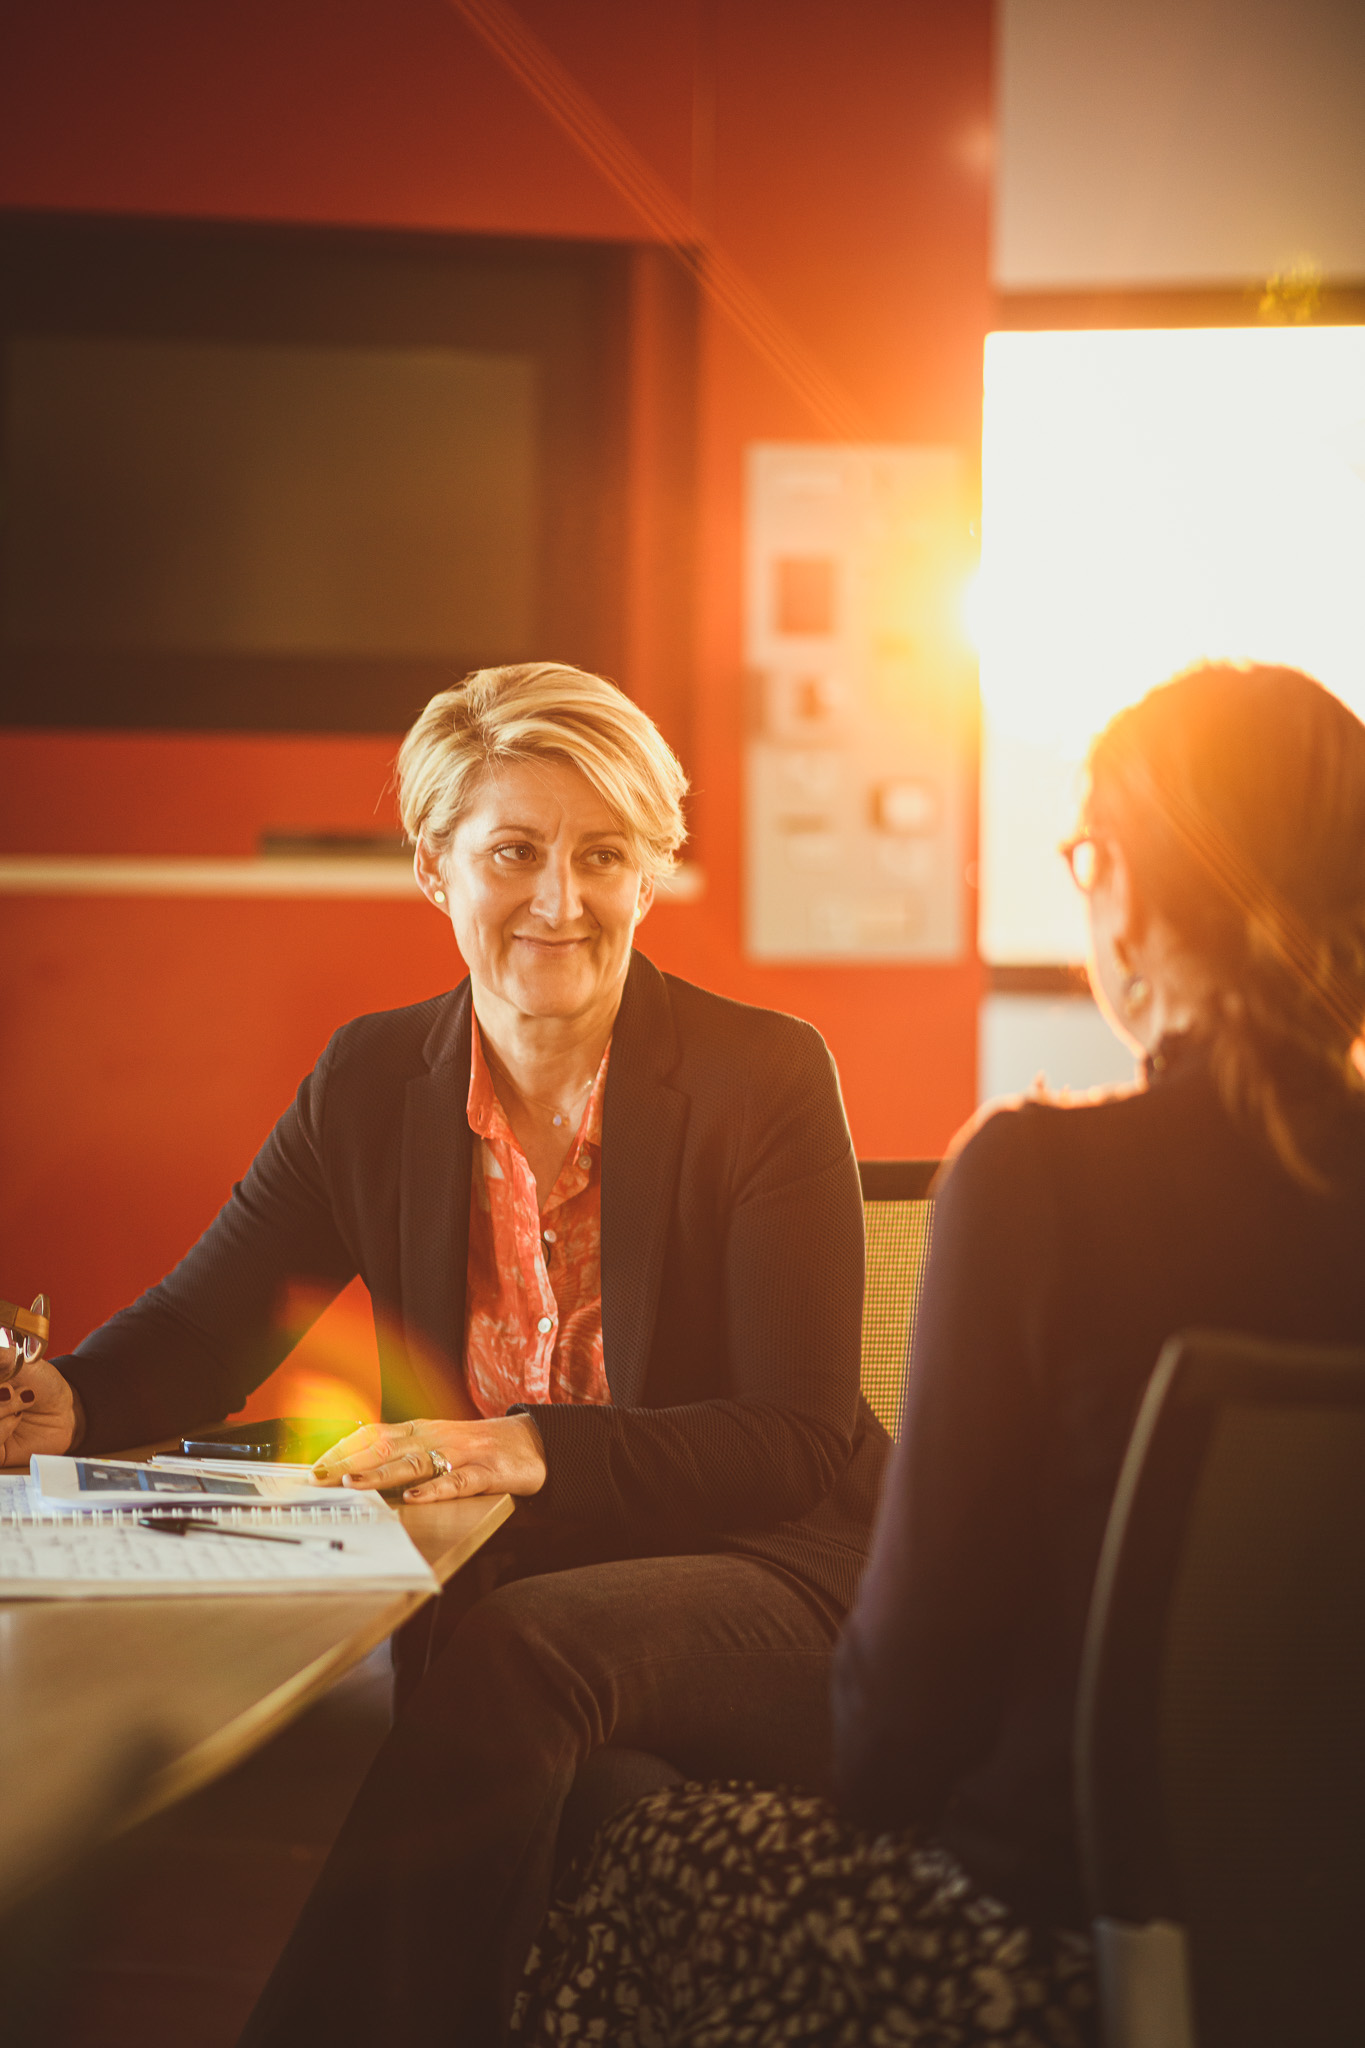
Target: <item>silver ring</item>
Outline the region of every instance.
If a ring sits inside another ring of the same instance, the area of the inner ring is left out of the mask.
[[[428,1448],[428,1455],[432,1464],[432,1478],[435,1479],[450,1475],[454,1468],[450,1461],[438,1449]]]

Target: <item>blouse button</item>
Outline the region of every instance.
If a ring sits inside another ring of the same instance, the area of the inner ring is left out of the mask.
[[[588,1152],[584,1151],[578,1155],[578,1164],[580,1168],[587,1168],[590,1163],[590,1156]]]
[[[556,1242],[556,1231],[547,1228],[542,1234],[545,1243],[552,1245]]]
[[[543,1316],[538,1320],[537,1327],[538,1331],[542,1334],[548,1333],[552,1329],[553,1325],[552,1319],[547,1316]]]

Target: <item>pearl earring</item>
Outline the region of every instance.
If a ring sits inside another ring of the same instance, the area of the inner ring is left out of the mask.
[[[1121,994],[1124,1011],[1128,1018],[1134,1019],[1150,1005],[1152,995],[1151,984],[1141,973],[1129,973],[1121,983]]]
[[[444,891],[438,888],[433,892],[434,896],[434,901],[439,905],[444,905],[447,899]]]

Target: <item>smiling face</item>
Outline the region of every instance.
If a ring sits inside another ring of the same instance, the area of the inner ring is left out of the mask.
[[[653,886],[643,875],[626,833],[583,773],[567,761],[545,758],[507,763],[487,776],[440,857],[420,842],[415,866],[419,883],[432,901],[442,891],[481,1019],[502,1005],[524,1018],[586,1019],[598,1012],[613,1015],[629,964],[634,927],[652,902]]]

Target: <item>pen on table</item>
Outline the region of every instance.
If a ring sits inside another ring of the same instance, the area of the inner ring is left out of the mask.
[[[226,1527],[214,1521],[184,1516],[143,1514],[136,1517],[139,1525],[158,1532],[178,1536],[193,1534],[209,1534],[244,1540],[301,1546],[323,1542],[330,1550],[344,1551],[342,1539],[316,1536],[300,1536],[276,1534]]]

